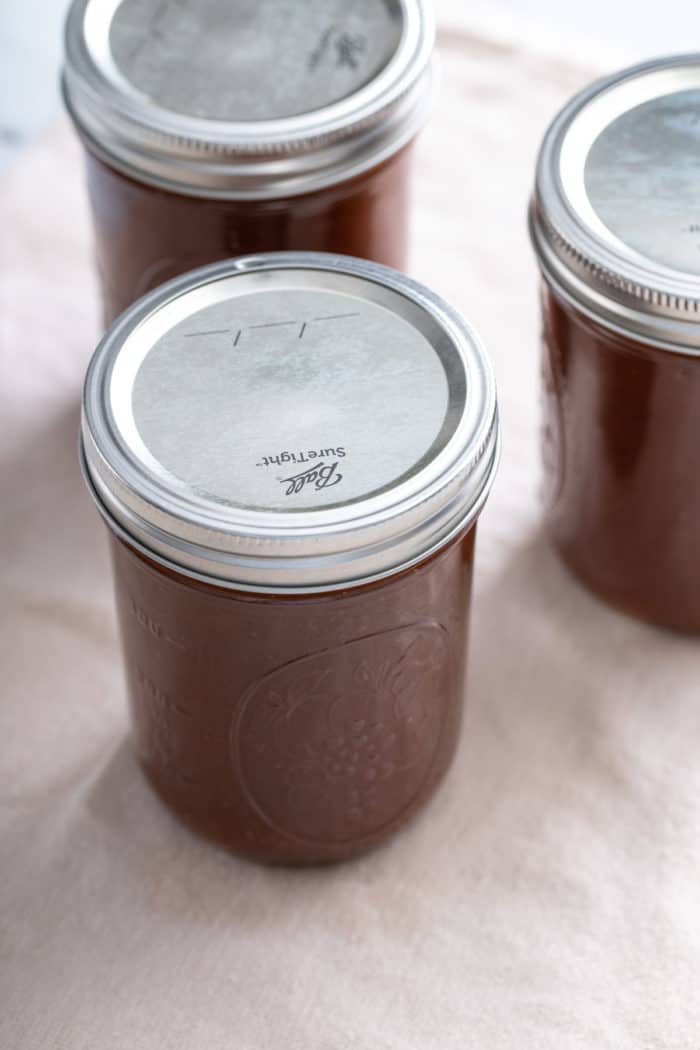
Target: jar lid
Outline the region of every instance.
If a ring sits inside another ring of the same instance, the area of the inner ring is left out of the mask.
[[[391,575],[429,556],[474,521],[489,492],[497,462],[498,426],[494,380],[489,361],[473,332],[454,310],[424,287],[385,267],[352,258],[316,253],[272,253],[207,266],[165,284],[136,303],[113,326],[92,357],[84,389],[81,444],[86,477],[102,512],[127,541],[181,572],[240,589],[277,592],[330,590]]]
[[[700,53],[647,62],[597,82],[574,98],[557,116],[546,134],[539,157],[530,221],[534,245],[546,275],[581,309],[605,325],[646,342],[689,353],[700,353]]]
[[[92,150],[119,169],[149,183],[193,195],[239,198],[270,198],[305,193],[361,173],[395,153],[415,135],[427,112],[430,76],[428,64],[434,41],[434,24],[425,0],[249,0],[74,0],[66,22],[64,95],[69,112]]]

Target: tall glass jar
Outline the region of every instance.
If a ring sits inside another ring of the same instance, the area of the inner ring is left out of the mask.
[[[388,268],[338,256],[282,253],[217,264],[172,281],[128,310],[97,349],[86,378],[82,427],[82,452],[86,480],[110,530],[116,592],[135,743],[144,771],[164,802],[190,827],[239,853],[267,862],[305,864],[341,860],[383,842],[422,808],[447,771],[457,742],[462,709],[476,521],[492,483],[498,454],[498,424],[492,371],[481,346],[460,317],[429,291]]]
[[[542,143],[531,213],[532,236],[542,273],[542,299],[545,407],[544,451],[548,486],[548,524],[556,546],[578,578],[604,600],[639,618],[682,631],[700,633],[700,484],[697,477],[700,440],[700,192],[698,117],[700,110],[700,56],[685,56],[637,66],[595,84],[572,100],[555,119]]]
[[[67,20],[64,95],[69,112],[85,146],[88,181],[106,320],[110,322],[132,301],[164,281],[197,266],[231,256],[273,250],[321,250],[356,255],[403,269],[407,262],[411,145],[425,118],[430,92],[430,59],[435,31],[424,0],[308,0],[303,5],[272,0],[184,0],[172,5],[153,0],[74,0]]]

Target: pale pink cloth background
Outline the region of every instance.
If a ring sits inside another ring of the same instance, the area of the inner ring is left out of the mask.
[[[700,644],[625,620],[597,603],[571,581],[542,540],[538,499],[538,287],[523,222],[537,144],[549,116],[592,72],[465,32],[448,16],[441,27],[442,73],[440,104],[419,151],[413,272],[458,305],[478,328],[496,363],[504,424],[504,462],[480,530],[466,725],[455,766],[439,796],[419,821],[384,850],[338,869],[297,873],[260,869],[201,844],[175,824],[146,788],[125,742],[126,716],[104,535],[78,475],[76,451],[80,383],[99,330],[79,151],[65,124],[25,157],[0,195],[0,588],[0,804],[0,1046],[9,1050],[342,1050],[361,1046],[375,1050],[698,1050],[700,1041]]]

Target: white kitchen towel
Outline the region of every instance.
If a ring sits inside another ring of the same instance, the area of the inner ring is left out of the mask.
[[[152,796],[131,756],[105,539],[79,475],[76,452],[80,384],[99,330],[79,148],[65,123],[24,156],[0,191],[0,465],[0,1046],[5,1050],[666,1050],[699,1050],[700,1031],[700,644],[640,625],[603,607],[571,580],[542,537],[538,496],[538,281],[524,228],[537,144],[552,113],[593,71],[509,41],[470,34],[455,17],[440,25],[441,86],[434,118],[421,140],[417,167],[413,273],[465,311],[492,354],[499,379],[504,441],[501,472],[480,526],[466,720],[454,768],[429,809],[392,843],[361,860],[328,870],[294,872],[259,868],[201,843],[178,825]]]

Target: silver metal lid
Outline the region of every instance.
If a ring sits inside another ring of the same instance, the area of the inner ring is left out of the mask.
[[[268,198],[305,193],[360,173],[394,154],[414,136],[425,118],[429,98],[429,63],[435,31],[427,0],[262,0],[74,0],[66,22],[64,98],[77,127],[96,153],[123,171],[149,183],[193,195],[239,198]]]
[[[425,558],[474,521],[488,494],[497,463],[498,427],[494,380],[489,361],[472,331],[454,310],[419,284],[388,268],[346,257],[313,253],[274,253],[214,264],[167,283],[132,306],[112,328],[96,351],[87,374],[83,400],[82,445],[86,477],[103,515],[131,544],[185,573],[239,589],[276,592],[329,590],[390,575]]]
[[[647,342],[688,353],[700,353],[700,53],[656,60],[632,68],[598,82],[579,94],[560,112],[546,133],[539,157],[530,224],[535,248],[547,277],[582,310],[606,326]]]

